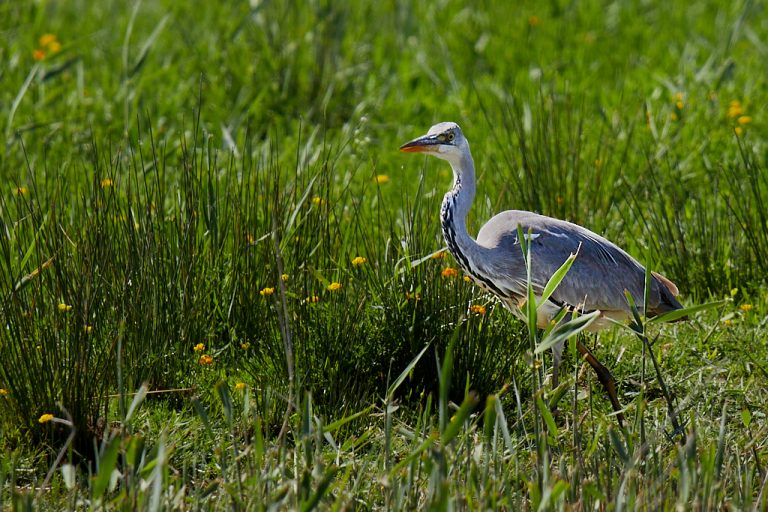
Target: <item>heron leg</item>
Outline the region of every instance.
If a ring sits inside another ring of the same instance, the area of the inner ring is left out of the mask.
[[[565,342],[564,341],[552,347],[553,364],[552,365],[552,389],[557,388],[559,384],[559,368],[562,361],[563,352],[564,350]]]
[[[588,362],[595,372],[600,382],[607,393],[611,402],[613,408],[616,413],[617,419],[620,427],[624,427],[624,419],[621,406],[617,396],[616,385],[616,381],[608,369],[602,364],[598,360],[582,342],[578,339],[577,344],[577,348],[582,357]]]

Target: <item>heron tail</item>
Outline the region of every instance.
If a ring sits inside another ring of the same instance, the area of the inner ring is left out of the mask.
[[[671,311],[682,309],[682,305],[676,298],[679,294],[679,290],[675,284],[667,278],[656,272],[651,272],[658,285],[659,297],[659,302],[649,313],[650,316],[658,316]],[[683,321],[689,318],[685,316],[674,321]]]

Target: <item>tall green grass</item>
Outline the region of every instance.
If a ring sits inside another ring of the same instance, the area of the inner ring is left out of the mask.
[[[508,4],[336,3],[318,1],[189,5],[172,3],[8,3],[0,5],[0,125],[5,140],[0,151],[0,311],[0,430],[0,501],[9,508],[344,508],[765,508],[765,331],[766,217],[763,6],[756,3],[649,4],[645,3]],[[478,196],[470,217],[470,232],[503,208],[529,209],[579,223],[607,236],[679,284],[686,305],[729,297],[736,303],[693,314],[687,323],[644,329],[648,345],[616,329],[588,341],[618,378],[629,426],[619,429],[571,342],[559,390],[548,387],[547,334],[528,330],[492,299],[444,269],[455,266],[450,257],[430,257],[443,248],[437,213],[451,173],[442,162],[401,159],[396,147],[441,120],[457,120],[468,136],[478,167]],[[668,440],[667,391],[686,425],[683,444]],[[664,388],[650,371],[650,350],[657,357]],[[56,35],[59,51],[39,40],[44,33]],[[37,422],[44,412],[56,415],[52,423]]]

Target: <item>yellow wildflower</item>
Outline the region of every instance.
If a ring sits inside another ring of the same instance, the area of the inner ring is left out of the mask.
[[[91,334],[94,327],[88,324],[85,324],[83,328],[84,332],[87,334]]]
[[[676,92],[675,98],[676,100],[675,105],[678,110],[682,110],[684,107],[684,96],[682,92],[678,92],[677,94]]]
[[[47,413],[42,415],[38,418],[39,423],[43,424],[48,422],[54,419],[54,415],[49,413]]]
[[[727,115],[730,118],[736,118],[742,115],[744,111],[739,100],[732,100],[729,105]]]
[[[678,119],[678,115],[674,112],[673,111],[670,115],[670,119],[673,121],[677,121]]]
[[[246,384],[242,382],[238,382],[237,384],[236,382],[235,389],[238,390],[242,390],[246,388]]]
[[[390,177],[387,175],[378,175],[374,176],[374,181],[379,185],[388,183],[390,181]]]
[[[727,319],[722,320],[722,321],[725,326],[729,327],[733,325],[733,320],[729,318]]]
[[[535,15],[531,15],[528,19],[528,24],[530,27],[534,27],[539,26],[541,21],[539,17]]]
[[[249,232],[246,236],[246,239],[249,244],[252,245],[256,243],[256,238],[251,234]]]
[[[335,291],[340,290],[338,289],[342,288],[342,284],[337,282],[333,282],[327,286],[327,290],[332,292]]]
[[[308,303],[316,303],[320,301],[320,297],[316,295],[312,295],[305,298],[303,302]]]
[[[451,267],[447,267],[442,270],[441,275],[444,278],[453,278],[458,276],[459,274],[457,270],[455,268]]]
[[[273,294],[275,290],[274,287],[266,287],[259,291],[261,296],[269,296]]]
[[[13,190],[13,194],[16,196],[25,196],[29,193],[27,188],[22,186],[23,187],[18,187],[14,189]]]
[[[289,275],[285,273],[281,275],[281,279],[283,282],[287,282],[289,279]]]
[[[475,304],[470,307],[470,311],[475,314],[481,315],[481,316],[486,314],[486,307],[482,305],[479,305]]]
[[[753,305],[748,303],[744,303],[739,306],[740,309],[745,312],[748,312],[753,310]]]
[[[201,352],[205,351],[206,346],[202,343],[197,343],[193,348],[194,352]]]
[[[738,116],[737,122],[742,125],[751,123],[752,121],[752,117],[747,115],[743,115],[739,117]]]
[[[353,259],[352,260],[352,265],[355,266],[360,266],[366,263],[367,262],[367,258],[360,256],[358,256]]]
[[[44,59],[46,55],[44,51],[40,49],[36,49],[33,53],[33,59],[37,61],[40,61]]]
[[[445,259],[447,254],[445,250],[442,250],[438,252],[433,254],[431,257],[431,259]]]
[[[471,283],[472,281],[470,277],[466,275],[463,278],[464,281],[468,283]]]
[[[9,395],[9,391],[8,390],[4,388],[0,388],[0,396],[5,396]]]
[[[741,136],[743,134],[743,130],[742,127],[738,126],[734,128],[734,132],[737,136]]]
[[[241,342],[241,346],[240,344],[242,350],[248,350],[251,344],[247,341],[242,343]]]
[[[53,41],[49,46],[48,44],[48,48],[51,53],[58,53],[61,49],[61,43],[58,41]]]
[[[311,200],[312,204],[318,206],[319,206],[325,203],[325,201],[322,197],[318,196],[314,196]]]
[[[109,178],[105,178],[101,180],[100,184],[101,188],[108,188],[113,186],[114,185],[114,181]]]
[[[200,356],[198,363],[199,361],[199,364],[204,366],[213,364],[213,357],[207,354]]]
[[[57,305],[57,307],[58,311],[63,313],[68,312],[72,309],[72,306],[62,302]]]
[[[40,37],[38,41],[40,46],[43,47],[47,47],[51,45],[52,43],[57,42],[57,37],[53,34],[47,33],[40,36]]]

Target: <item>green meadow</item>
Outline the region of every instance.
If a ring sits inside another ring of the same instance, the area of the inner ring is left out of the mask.
[[[0,3],[0,509],[18,510],[768,510],[768,110],[768,16],[764,2],[575,1],[526,2],[263,0],[221,2],[33,0]],[[443,242],[438,210],[453,177],[446,161],[400,153],[397,148],[442,120],[459,122],[471,145],[477,169],[477,196],[467,224],[471,234],[502,209],[525,209],[568,220],[602,234],[678,285],[689,319],[666,324],[642,317],[596,334],[576,334],[613,373],[627,422],[621,427],[602,388],[569,339],[559,387],[552,387],[550,344],[555,333],[531,330],[494,299],[465,280]]]

